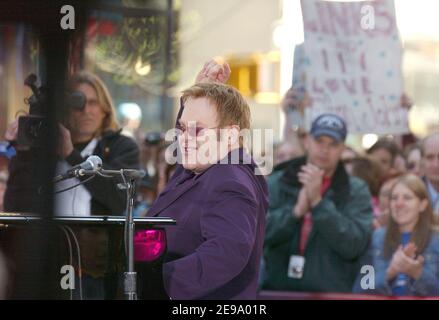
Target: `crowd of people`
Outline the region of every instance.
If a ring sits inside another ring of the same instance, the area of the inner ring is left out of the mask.
[[[171,298],[255,298],[257,284],[260,290],[319,292],[359,292],[373,294],[427,296],[439,295],[439,239],[437,223],[439,215],[439,133],[433,133],[414,144],[402,147],[394,138],[383,137],[363,153],[345,144],[349,129],[344,119],[334,114],[323,114],[313,120],[310,131],[306,132],[299,128],[275,149],[274,171],[267,177],[258,177],[251,173],[256,164],[240,161],[249,157],[243,145],[235,139],[236,132],[250,127],[250,112],[247,104],[237,90],[225,84],[230,74],[229,66],[212,61],[207,63],[197,76],[196,84],[183,93],[183,103],[177,120],[178,140],[184,155],[190,156],[198,146],[190,147],[190,140],[202,135],[204,130],[224,129],[227,144],[226,153],[217,155],[213,164],[168,164],[165,156],[169,146],[161,132],[150,132],[136,141],[123,135],[116,119],[111,97],[103,82],[96,75],[81,71],[70,78],[69,89],[86,95],[86,104],[80,108],[71,110],[60,127],[57,171],[62,172],[83,161],[91,154],[101,156],[105,169],[144,168],[148,173],[138,184],[135,216],[159,215],[176,217],[180,227],[168,229],[168,255],[163,268],[166,290]],[[122,215],[125,209],[123,193],[117,189],[117,177],[111,180],[98,177],[62,195],[54,209],[61,214],[86,215],[95,214]],[[17,123],[13,122],[7,132],[6,139],[11,144],[2,146],[0,158],[0,198],[0,211],[27,211],[26,201],[18,201],[29,187],[27,171],[23,169],[31,151],[16,149],[17,155],[11,153],[17,133]],[[105,284],[103,273],[89,273],[90,298],[104,298]],[[374,285],[365,287],[360,269],[365,265],[374,266]],[[220,160],[236,153],[240,163],[222,167],[217,165]],[[203,124],[192,133],[189,127],[191,120]],[[292,88],[286,97],[297,104]],[[92,239],[100,236],[92,232]],[[89,256],[100,256],[97,251]]]
[[[345,145],[346,126],[342,118],[328,114],[314,120],[310,132],[306,133],[297,127],[287,132],[289,140],[280,145],[274,153],[281,158],[274,161],[277,165],[268,180],[270,197],[260,281],[260,289],[267,290],[317,292],[349,292],[371,294],[418,296],[433,296],[439,294],[439,247],[437,243],[439,215],[438,201],[439,179],[439,133],[432,133],[421,140],[402,146],[398,137],[386,136],[379,139],[369,148],[360,152],[355,148]],[[299,101],[293,88],[289,90],[284,101],[288,108],[303,109],[303,101]],[[362,266],[372,266],[374,273],[374,286],[368,286],[361,271]],[[313,166],[320,168],[320,174],[315,172]],[[322,122],[330,126],[321,129]],[[314,181],[314,188],[310,188]]]

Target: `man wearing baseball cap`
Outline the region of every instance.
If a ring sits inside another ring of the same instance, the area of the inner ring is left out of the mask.
[[[359,260],[366,248],[372,231],[372,217],[371,198],[366,184],[357,178],[348,175],[340,159],[345,146],[344,142],[347,134],[346,122],[340,117],[333,114],[322,114],[313,121],[306,143],[307,155],[290,161],[272,174],[268,181],[270,197],[264,248],[265,269],[261,289],[272,290],[320,292],[350,292],[359,267]]]

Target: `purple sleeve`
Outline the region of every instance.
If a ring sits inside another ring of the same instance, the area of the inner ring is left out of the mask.
[[[257,230],[258,206],[249,189],[237,182],[231,181],[222,184],[207,195],[204,205],[205,211],[202,215],[200,223],[201,231],[204,241],[192,254],[165,264],[163,269],[165,286],[168,295],[173,299],[198,299],[221,287],[240,274],[247,264],[253,249]]]

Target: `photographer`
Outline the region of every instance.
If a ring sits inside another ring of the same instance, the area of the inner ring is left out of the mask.
[[[84,162],[89,155],[96,155],[101,158],[103,168],[108,170],[131,169],[139,169],[139,150],[135,141],[128,137],[123,136],[115,118],[115,110],[109,93],[103,82],[95,75],[88,72],[79,72],[70,78],[68,84],[68,97],[83,97],[72,104],[66,99],[65,117],[59,125],[59,138],[56,152],[58,156],[56,175],[65,173],[74,166]],[[108,263],[115,244],[105,228],[82,228],[78,234],[82,257],[82,281],[85,299],[101,299],[114,297],[117,286],[117,271]],[[121,178],[105,178],[96,175],[92,180],[70,190],[56,194],[54,200],[54,214],[71,216],[106,215],[123,215],[126,204],[126,194],[124,190],[118,190],[117,183],[122,182]],[[33,182],[32,164],[37,162],[41,152],[37,146],[40,141],[36,141],[30,148],[25,149],[18,143],[13,143],[17,150],[17,154],[10,162],[10,177],[5,197],[5,211],[32,212],[35,207],[34,199],[38,199],[39,186]],[[75,186],[89,177],[67,179],[55,185],[55,191]],[[13,142],[20,136],[19,131],[26,127],[18,129],[17,120],[8,129],[6,139]]]
[[[85,161],[89,155],[97,155],[103,160],[103,169],[112,169],[117,170],[122,168],[137,169],[139,165],[139,151],[136,143],[132,139],[122,135],[115,118],[115,110],[110,96],[107,89],[103,83],[96,75],[86,72],[79,72],[71,77],[68,88],[70,92],[76,91],[82,93],[85,99],[83,106],[72,107],[67,110],[65,120],[59,126],[60,137],[57,152],[59,159],[57,167],[57,174],[63,173],[72,167]],[[66,215],[86,215],[95,214],[106,215],[110,214],[115,215],[121,214],[125,208],[125,192],[117,188],[118,178],[106,179],[98,176],[79,187],[57,195],[55,199],[55,214]],[[36,188],[27,184],[30,174],[27,164],[37,152],[23,150],[18,152],[16,157],[12,159],[10,167],[11,174],[5,197],[5,211],[31,211],[31,202],[22,200],[34,191],[24,190],[29,187]],[[9,135],[7,140],[16,140],[18,129],[15,121],[8,130]],[[56,186],[58,191],[66,186],[79,183],[76,178],[64,181]]]
[[[71,108],[63,125],[60,125],[60,139],[57,153],[63,161],[58,164],[58,173],[62,173],[74,166],[85,161],[89,155],[98,155],[102,160],[104,169],[110,170],[129,169],[139,169],[139,150],[135,141],[128,137],[121,135],[121,131],[115,119],[115,110],[110,96],[106,87],[98,77],[88,72],[82,72],[75,74],[69,81],[69,90],[82,92],[85,96],[86,102],[82,108]],[[125,208],[125,192],[117,189],[118,178],[109,179],[97,177],[70,192],[60,193],[56,203],[56,213],[65,215],[71,213],[72,215],[107,214],[118,215],[122,214]],[[71,198],[84,199],[83,203],[76,207],[76,200]],[[64,187],[59,184],[59,188]]]

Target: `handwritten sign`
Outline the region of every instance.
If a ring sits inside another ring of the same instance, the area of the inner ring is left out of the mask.
[[[368,133],[387,134],[399,134],[408,132],[407,110],[400,106],[400,100],[403,90],[401,67],[401,55],[402,49],[396,24],[394,4],[392,0],[352,2],[333,2],[314,0],[301,0],[304,25],[305,41],[303,46],[306,72],[306,87],[311,99],[311,107],[306,109],[305,116],[307,126],[318,115],[325,112],[335,113],[341,116],[347,121],[349,133],[362,134]]]

